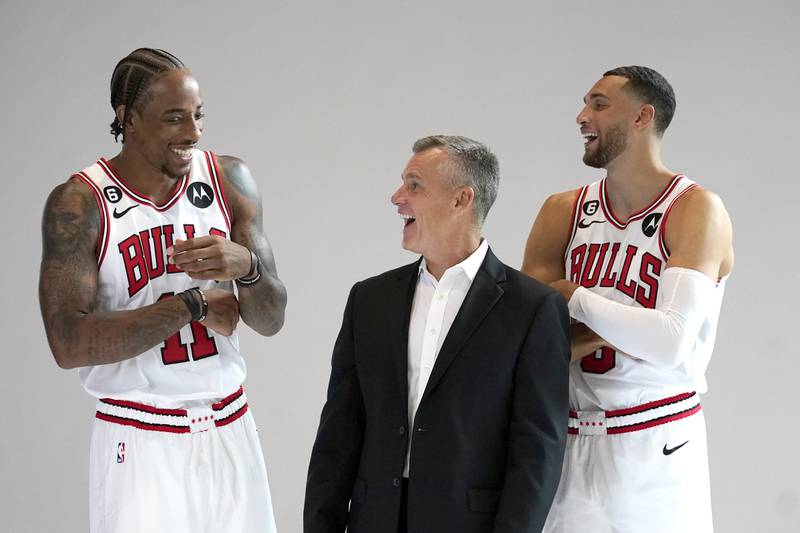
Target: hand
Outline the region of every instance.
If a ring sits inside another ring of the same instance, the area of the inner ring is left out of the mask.
[[[565,279],[561,279],[550,283],[550,287],[562,294],[568,303],[569,302],[573,294],[578,287],[579,289],[579,285],[575,283]]]
[[[225,238],[215,235],[201,237],[185,240],[176,240],[175,244],[166,251],[169,263],[175,265],[189,275],[192,279],[225,281],[232,280],[245,276],[250,272],[251,264],[251,258],[249,250],[245,247]]]
[[[237,297],[231,292],[220,289],[211,289],[203,291],[208,302],[208,313],[206,317],[202,322],[206,327],[222,335],[227,336],[232,334],[239,319],[239,307]]]
[[[579,322],[574,322],[570,327],[572,361],[578,360],[588,355],[592,355],[597,350],[604,347],[608,347],[614,349],[611,345],[583,323]]]

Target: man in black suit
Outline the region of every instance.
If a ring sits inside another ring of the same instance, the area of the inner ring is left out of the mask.
[[[498,192],[498,161],[485,145],[464,137],[434,136],[418,140],[392,200],[403,220],[403,247],[423,256],[416,262],[355,284],[350,293],[341,329],[333,351],[331,379],[309,467],[304,514],[304,533],[409,533],[538,532],[542,528],[559,481],[565,443],[568,412],[569,317],[563,298],[552,290],[498,261],[481,235],[481,226]]]

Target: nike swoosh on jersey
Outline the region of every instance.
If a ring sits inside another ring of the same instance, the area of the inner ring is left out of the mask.
[[[590,222],[586,223],[585,224],[585,219],[581,219],[578,224],[578,227],[582,229],[588,228],[590,226],[595,223],[603,223],[606,221],[602,220],[594,220]]]
[[[667,445],[665,444],[663,449],[663,453],[666,457],[667,456],[673,453],[682,447],[689,442],[688,440],[683,443],[679,445],[672,448],[667,448]]]
[[[117,219],[118,219],[125,215],[127,212],[136,207],[138,207],[138,205],[133,205],[120,212],[117,212],[116,207],[113,212],[113,217]]]

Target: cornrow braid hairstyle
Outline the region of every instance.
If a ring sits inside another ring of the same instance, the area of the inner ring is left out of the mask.
[[[113,72],[110,85],[111,99],[111,105],[115,112],[115,117],[110,127],[116,142],[121,134],[124,142],[124,126],[127,122],[129,112],[132,107],[138,103],[137,99],[142,95],[155,76],[165,71],[185,69],[184,63],[172,54],[161,49],[139,48],[121,60],[116,66]],[[121,105],[126,106],[122,123],[116,115],[116,108]]]

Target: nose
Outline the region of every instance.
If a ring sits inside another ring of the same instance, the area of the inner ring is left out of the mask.
[[[390,196],[390,202],[394,205],[398,206],[405,202],[405,197],[403,193],[404,189],[403,184]]]
[[[579,113],[576,118],[576,123],[579,125],[583,125],[587,123],[588,121],[587,114],[588,106],[584,106]]]
[[[197,119],[193,117],[187,122],[187,134],[189,139],[195,142],[199,140],[203,132],[203,118]]]

